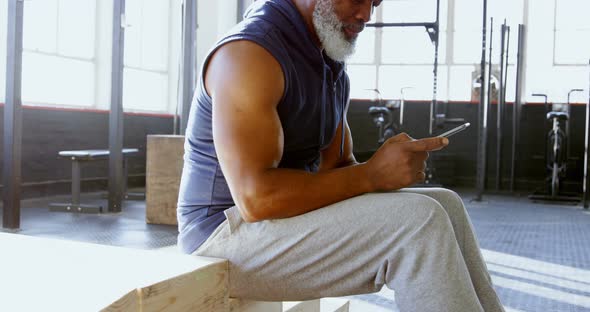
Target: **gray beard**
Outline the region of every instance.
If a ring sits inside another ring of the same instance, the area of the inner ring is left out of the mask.
[[[351,56],[355,51],[356,38],[352,40],[347,40],[343,31],[344,24],[339,20],[335,12],[332,0],[318,0],[313,12],[313,22],[315,29],[323,48],[328,56],[335,61],[343,62]]]

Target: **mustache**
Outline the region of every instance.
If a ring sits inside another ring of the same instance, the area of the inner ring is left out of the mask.
[[[363,22],[359,23],[349,23],[343,24],[343,27],[346,28],[350,29],[356,32],[361,32],[363,31],[365,27],[365,23],[361,23]]]

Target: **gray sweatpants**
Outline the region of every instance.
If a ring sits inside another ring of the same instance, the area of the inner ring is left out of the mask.
[[[265,301],[289,301],[377,292],[385,285],[395,291],[396,302],[401,311],[450,311],[455,312],[504,311],[494,290],[468,216],[460,197],[454,192],[439,188],[409,188],[389,193],[371,193],[349,199],[296,217],[252,223],[244,222],[235,206],[225,211],[227,219],[194,254],[228,259],[230,263],[230,296]]]

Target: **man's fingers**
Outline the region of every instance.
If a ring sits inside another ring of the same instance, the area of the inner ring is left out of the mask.
[[[417,152],[424,152],[440,150],[441,149],[448,145],[449,142],[447,138],[441,137],[430,137],[432,138],[427,138],[411,141],[404,142],[403,144],[408,151]]]
[[[426,173],[423,171],[419,171],[416,176],[416,183],[420,183],[425,181],[426,179]]]
[[[388,142],[395,143],[407,142],[414,141],[414,139],[407,134],[405,133],[401,133],[399,134],[394,136],[389,139],[388,138]]]

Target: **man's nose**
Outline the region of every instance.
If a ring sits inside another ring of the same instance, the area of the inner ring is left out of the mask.
[[[369,1],[363,1],[363,3],[359,6],[355,15],[355,19],[361,20],[366,23],[370,21],[373,11],[374,8],[372,0],[367,0]]]

